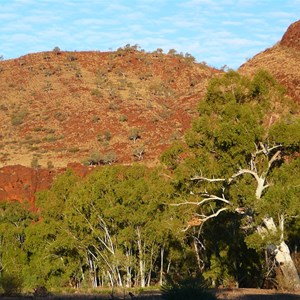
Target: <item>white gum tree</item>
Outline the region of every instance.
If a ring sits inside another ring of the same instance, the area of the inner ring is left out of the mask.
[[[286,241],[285,227],[292,219],[298,220],[300,211],[300,160],[299,156],[300,136],[300,129],[299,108],[286,97],[282,89],[268,73],[261,71],[256,74],[252,80],[242,76],[235,72],[229,71],[222,77],[217,78],[211,81],[205,99],[201,102],[199,107],[200,117],[194,122],[193,127],[186,136],[186,140],[191,152],[184,164],[174,171],[189,174],[190,178],[186,188],[190,195],[186,201],[180,202],[174,205],[192,205],[196,207],[193,220],[188,226],[200,225],[226,211],[236,212],[243,215],[244,228],[248,235],[246,241],[248,245],[254,248],[273,246],[276,263],[282,273],[286,285],[300,290],[300,280]]]

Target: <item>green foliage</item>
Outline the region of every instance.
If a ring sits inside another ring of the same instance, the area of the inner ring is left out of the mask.
[[[126,122],[128,119],[129,118],[125,115],[121,115],[119,118],[119,121],[122,122]]]
[[[20,109],[20,110],[13,113],[11,117],[11,124],[15,126],[19,125],[23,124],[25,119],[28,115],[29,114],[27,109]]]
[[[57,55],[61,53],[61,49],[57,46],[55,46],[52,51]]]
[[[102,95],[101,91],[97,88],[91,90],[91,95],[96,97],[101,98],[102,96]]]
[[[193,123],[193,128],[186,133],[186,142],[189,148],[184,154],[184,162],[173,166],[175,176],[173,183],[182,196],[180,203],[194,203],[192,210],[199,219],[211,224],[213,219],[222,220],[221,211],[224,216],[225,225],[231,213],[239,213],[242,217],[238,224],[244,231],[239,242],[245,253],[246,243],[249,248],[256,249],[258,255],[269,245],[279,245],[287,227],[299,216],[299,174],[299,157],[297,153],[300,145],[299,108],[286,97],[283,90],[270,74],[261,70],[251,79],[231,70],[222,76],[214,78],[209,84],[205,98],[199,104],[200,115]],[[233,242],[228,235],[226,240],[230,246],[226,248],[222,239],[216,240],[217,248],[205,254],[209,268],[203,273],[213,282],[225,285],[233,279],[241,284],[240,274],[247,274],[247,281],[256,276],[258,283],[262,273],[258,266],[258,258],[251,252],[251,261],[247,262],[240,258],[233,259],[230,253],[237,253],[238,247],[232,250]],[[206,243],[215,240],[212,236],[224,228],[212,231]],[[272,232],[266,223],[267,218],[271,218],[274,228]],[[187,221],[191,219],[191,212],[187,214]],[[163,155],[167,158],[171,155],[167,152]],[[238,263],[242,263],[242,267],[235,267]],[[205,226],[204,230],[209,231]]]
[[[98,123],[101,119],[99,116],[95,115],[92,117],[92,122],[94,123]]]
[[[262,215],[267,211],[269,212],[269,216],[275,217],[281,214],[291,217],[297,217],[300,213],[300,207],[298,202],[300,193],[300,158],[298,157],[293,160],[288,161],[279,168],[274,169],[272,173],[272,185],[266,192],[265,196],[265,200],[257,204],[257,211]]]
[[[117,166],[113,167],[104,167],[92,173],[85,180],[80,180],[70,170],[56,179],[50,190],[37,193],[36,205],[40,208],[40,219],[38,223],[31,223],[25,214],[26,226],[23,234],[24,238],[22,247],[17,254],[20,261],[12,271],[22,268],[22,275],[24,279],[24,285],[29,289],[41,284],[47,288],[69,286],[95,286],[95,280],[99,281],[101,275],[107,285],[109,278],[106,274],[110,274],[114,284],[118,285],[125,284],[125,280],[130,283],[132,278],[142,276],[146,279],[149,275],[159,270],[160,249],[167,247],[171,240],[176,240],[177,231],[176,216],[174,212],[170,213],[169,206],[163,205],[172,199],[173,189],[157,169],[151,171],[145,167],[137,165],[130,167]],[[140,261],[144,266],[144,275],[140,275]],[[8,213],[7,206],[5,215],[13,218],[13,214]],[[120,283],[118,276],[125,279]],[[165,257],[169,256],[166,250]],[[14,233],[10,228],[9,233]],[[7,246],[11,244],[12,238]]]
[[[103,154],[99,152],[96,151],[96,152],[91,153],[90,156],[85,159],[82,163],[85,165],[94,165],[109,164],[109,165],[117,161],[117,156],[115,152],[109,152],[105,154]]]
[[[29,207],[26,203],[22,204],[18,202],[12,202],[0,201],[0,251],[1,275],[0,273],[1,286],[6,294],[16,293],[20,292],[24,282],[23,272],[24,272],[27,261],[27,257],[25,249],[26,235],[26,231],[33,221],[38,221],[35,215],[29,211]]]
[[[203,279],[198,277],[196,278],[189,278],[185,279],[175,282],[170,279],[166,284],[161,287],[162,298],[168,300],[192,300],[196,299],[211,300],[218,299],[213,294],[207,291],[206,286]]]
[[[140,134],[140,129],[138,128],[131,128],[129,132],[129,136],[128,137],[129,139],[134,141],[135,143],[137,139],[141,137]]]
[[[300,150],[300,118],[294,115],[291,115],[286,117],[287,118],[280,121],[281,122],[276,122],[270,129],[269,136],[270,142],[275,143],[275,142],[279,143],[285,147],[287,151],[292,152],[292,153]]]
[[[111,132],[109,131],[103,131],[105,132],[100,132],[97,136],[97,140],[100,142],[109,142],[111,140],[112,136]]]
[[[180,143],[175,143],[161,155],[161,162],[171,169],[175,169],[178,165],[180,162],[180,154],[183,153],[184,150],[183,145],[179,144]]]

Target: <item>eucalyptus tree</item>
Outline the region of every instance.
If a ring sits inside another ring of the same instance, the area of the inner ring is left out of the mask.
[[[39,221],[31,224],[26,230],[26,239],[24,245],[27,255],[26,276],[27,285],[32,288],[38,285],[44,285],[48,287],[68,285],[78,287],[80,283],[84,281],[85,270],[84,252],[80,244],[71,235],[66,222],[66,202],[71,192],[76,186],[79,179],[71,170],[69,170],[57,178],[50,189],[39,192],[36,196],[36,204],[38,208],[38,213]]]
[[[35,214],[29,211],[29,205],[23,204],[16,201],[1,201],[0,204],[0,278],[6,278],[11,281],[12,287],[16,289],[15,293],[25,282],[24,278],[27,260],[27,256],[25,248],[25,244],[27,239],[26,230],[32,222],[37,220]],[[18,287],[14,285],[13,281],[21,285]]]
[[[246,241],[249,247],[257,249],[271,249],[277,264],[280,268],[285,279],[285,283],[296,288],[300,288],[300,282],[299,277],[286,242],[286,233],[285,226],[293,219],[299,222],[300,170],[299,148],[300,144],[300,130],[299,107],[284,95],[284,91],[266,71],[260,71],[251,79],[244,77],[233,71],[229,71],[222,77],[215,78],[210,82],[205,98],[199,105],[200,116],[194,121],[192,129],[186,134],[186,141],[190,149],[184,164],[179,165],[175,171],[182,178],[189,178],[182,187],[187,193],[186,199],[175,205],[181,206],[186,205],[195,207],[193,220],[188,226],[200,225],[226,212],[232,212],[243,216],[243,229],[247,235]]]
[[[163,253],[167,237],[171,235],[173,231],[170,225],[171,217],[168,213],[168,206],[161,204],[170,200],[173,194],[173,188],[160,174],[158,170],[150,170],[144,166],[135,165],[130,167],[120,166],[103,167],[89,175],[70,195],[67,200],[66,221],[71,234],[86,250],[87,256],[87,264],[93,277],[93,285],[97,286],[102,282],[115,286],[131,286],[133,281],[142,287],[150,284],[153,272],[159,270],[161,277],[163,272],[164,257]],[[156,261],[160,261],[159,267]]]

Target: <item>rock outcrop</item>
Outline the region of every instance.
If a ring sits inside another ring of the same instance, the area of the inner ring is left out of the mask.
[[[295,22],[290,25],[280,41],[280,45],[295,49],[299,51],[300,51],[300,20],[296,22]]]
[[[28,202],[32,210],[36,210],[35,203],[35,194],[36,192],[50,188],[51,185],[55,177],[56,176],[63,173],[67,168],[56,169],[49,170],[49,169],[36,168],[36,169],[19,165],[15,165],[13,166],[5,166],[0,169],[0,201],[6,201],[4,200],[14,201],[18,201],[22,203]],[[72,169],[75,174],[81,177],[85,176],[94,169],[91,167],[86,167],[80,164],[74,163],[68,165],[67,169],[68,168]]]
[[[23,203],[28,201],[32,209],[35,209],[34,194],[38,191],[49,188],[57,171],[44,169],[35,169],[19,165],[13,166],[6,166],[0,169],[0,200],[15,200],[19,201]]]

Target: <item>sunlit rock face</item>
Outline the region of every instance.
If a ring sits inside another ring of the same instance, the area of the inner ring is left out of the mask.
[[[296,22],[295,22],[290,25],[280,41],[280,45],[285,46],[292,48],[294,48],[300,51],[300,20]]]

